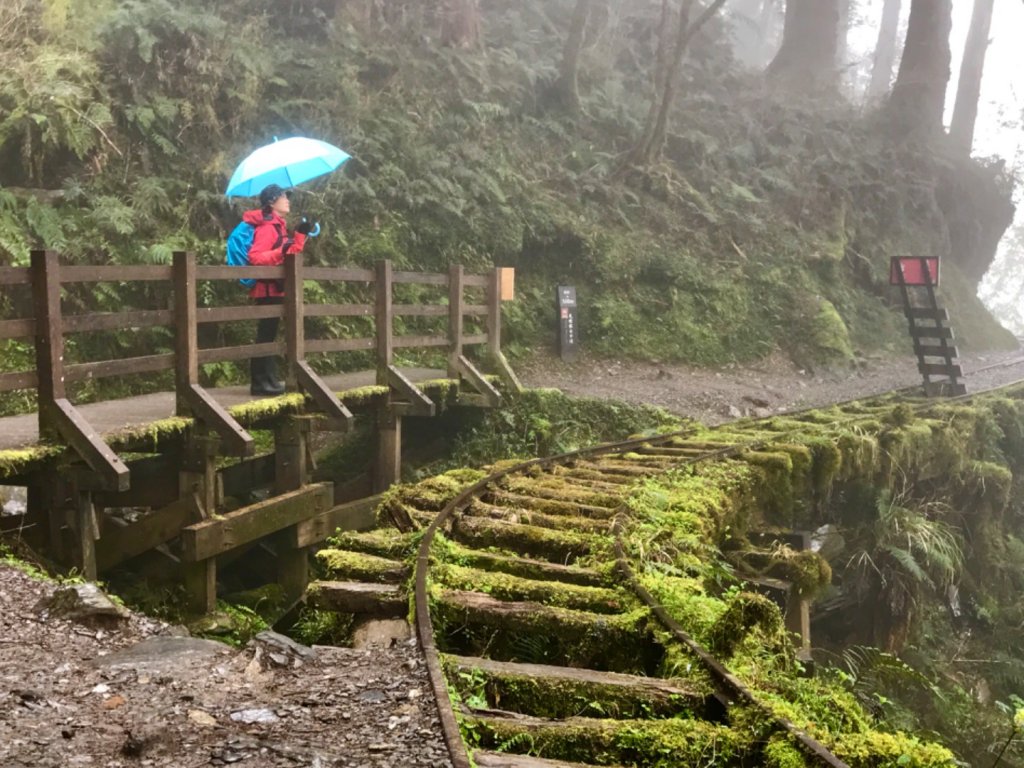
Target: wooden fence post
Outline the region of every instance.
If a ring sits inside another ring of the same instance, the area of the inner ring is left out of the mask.
[[[304,335],[303,258],[301,253],[285,256],[285,330],[286,360],[285,381],[289,392],[298,391],[298,375],[299,363],[305,359]]]
[[[488,350],[491,356],[495,356],[501,352],[501,268],[495,266],[489,276],[487,292],[487,304],[488,310],[486,327],[488,339]]]
[[[389,382],[387,368],[393,361],[393,326],[392,283],[393,271],[391,262],[387,260],[381,260],[376,263],[376,298],[375,311],[377,366],[377,384],[387,386]]]
[[[31,275],[36,331],[35,345],[38,382],[38,428],[40,438],[45,441],[62,442],[57,423],[57,400],[66,398],[63,363],[64,359],[63,326],[60,300],[61,292],[58,256],[55,252],[36,250],[31,252]]]
[[[376,298],[377,384],[389,387],[387,402],[377,410],[377,451],[372,484],[374,493],[384,491],[400,478],[401,466],[401,419],[392,403],[390,367],[393,362],[393,318],[392,289],[393,269],[389,259],[376,262]]]
[[[464,322],[464,271],[462,265],[452,264],[449,271],[449,333],[448,378],[459,379],[458,359],[462,354],[462,342]]]
[[[176,412],[178,416],[188,416],[192,415],[188,392],[192,386],[199,383],[196,282],[196,261],[194,255],[183,252],[174,252],[173,257],[173,280],[175,335],[175,374]]]

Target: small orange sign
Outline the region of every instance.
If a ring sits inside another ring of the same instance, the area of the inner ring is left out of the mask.
[[[507,301],[514,300],[515,269],[510,267],[500,267],[501,293],[501,301]]]

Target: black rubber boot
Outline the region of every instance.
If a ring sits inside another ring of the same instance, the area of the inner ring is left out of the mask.
[[[250,393],[255,396],[277,396],[285,393],[285,384],[277,379],[277,370],[276,361],[273,357],[251,358],[250,370],[251,382]]]

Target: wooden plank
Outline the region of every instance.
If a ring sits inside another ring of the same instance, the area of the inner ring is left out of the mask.
[[[910,319],[929,319],[937,321],[949,321],[949,315],[948,310],[942,308],[920,307],[911,307],[904,310]]]
[[[486,287],[489,285],[491,277],[488,275],[470,275],[468,274],[464,276],[464,285],[468,287]]]
[[[376,312],[375,316],[377,360],[377,383],[387,385],[387,369],[393,361],[392,291],[392,266],[390,260],[382,260],[377,262],[376,299]]]
[[[78,412],[67,399],[59,398],[55,401],[54,415],[56,426],[60,434],[67,442],[100,478],[106,489],[123,491],[128,489],[130,475],[128,467],[122,461]]]
[[[374,270],[351,267],[311,267],[306,268],[306,279],[321,281],[339,281],[372,283],[377,279]]]
[[[75,499],[75,521],[73,526],[76,544],[75,551],[76,555],[75,564],[81,576],[88,581],[95,581],[97,577],[96,541],[98,534],[95,512],[91,492],[78,490],[74,493]]]
[[[306,547],[323,541],[340,529],[344,531],[364,531],[373,529],[377,524],[375,510],[381,499],[381,495],[376,495],[336,506],[325,512],[297,524],[290,529],[288,541],[290,546],[298,548]]]
[[[309,366],[305,359],[297,362],[297,372],[298,382],[303,391],[310,397],[320,410],[324,412],[333,422],[341,426],[341,431],[351,431],[354,424],[354,418],[351,412],[340,402],[335,394],[330,388]]]
[[[443,336],[401,336],[393,338],[393,348],[414,348],[437,347],[444,347],[449,345],[448,339]]]
[[[233,464],[218,470],[224,495],[238,498],[242,498],[254,489],[271,487],[274,483],[275,459],[273,454],[267,454]]]
[[[175,501],[160,509],[151,512],[132,524],[121,527],[112,526],[106,530],[97,545],[97,566],[99,571],[105,571],[127,560],[142,554],[177,537],[182,529],[194,521],[199,516],[198,503],[192,494]]]
[[[442,317],[450,314],[450,307],[443,305],[422,305],[400,304],[393,304],[393,315],[400,316]]]
[[[247,266],[243,267],[233,266],[198,266],[196,270],[196,276],[198,280],[225,280],[258,279],[275,280],[284,279],[284,270],[282,266]]]
[[[213,307],[205,307],[197,308],[195,322],[199,324],[253,320],[284,316],[284,305],[249,305],[247,306]]]
[[[441,273],[424,273],[404,271],[394,271],[392,278],[392,283],[447,286],[448,282],[448,275]]]
[[[915,354],[921,356],[942,357],[951,360],[959,357],[957,347],[945,344],[939,344],[927,345],[914,341],[914,348]]]
[[[449,326],[448,330],[449,350],[447,370],[449,378],[458,378],[457,360],[462,354],[462,341],[464,325],[464,272],[462,266],[456,264],[450,266],[449,277]]]
[[[60,267],[56,253],[38,250],[31,253],[32,285],[34,313],[37,323],[36,328],[35,351],[37,376],[39,437],[43,440],[59,440],[60,434],[57,427],[59,415],[55,401],[65,397],[64,349],[61,310]]]
[[[963,377],[962,367],[957,364],[944,364],[922,363],[918,365],[919,372],[926,375],[959,377]]]
[[[561,760],[552,760],[502,752],[494,752],[475,750],[473,754],[474,764],[479,768],[597,768],[597,766],[569,762]],[[604,768],[620,768],[617,766],[604,766]]]
[[[308,317],[335,317],[358,316],[372,316],[376,308],[371,304],[305,304],[305,315]],[[307,273],[311,270],[307,269]]]
[[[436,407],[432,400],[418,388],[398,369],[392,365],[388,365],[385,370],[387,385],[397,391],[400,396],[404,398],[410,403],[413,414],[421,416],[435,416]]]
[[[371,616],[379,618],[404,618],[409,610],[408,599],[401,588],[396,585],[355,582],[318,581],[310,584],[307,593],[307,603],[317,609]]]
[[[214,399],[211,394],[198,384],[186,384],[178,393],[183,396],[190,414],[208,427],[213,429],[221,438],[221,446],[225,455],[242,456],[253,456],[255,445],[253,437],[231,416],[229,412]]]
[[[0,340],[13,339],[31,338],[35,335],[36,329],[35,319],[25,318],[23,319],[5,320],[0,322]]]
[[[953,332],[951,328],[943,327],[924,327],[916,326],[911,329],[911,335],[916,338],[926,338],[949,339],[953,339]]]
[[[178,251],[173,254],[173,279],[175,326],[175,371],[176,415],[186,417],[191,415],[194,396],[190,391],[191,387],[199,384],[199,370],[197,321],[197,282],[196,275],[197,265],[194,257],[184,252]]]
[[[460,376],[464,377],[477,392],[485,397],[488,407],[498,407],[501,403],[501,395],[464,355],[459,354],[454,361],[455,370]]]
[[[487,289],[487,300],[488,312],[486,322],[489,349],[492,354],[500,351],[501,343],[501,278],[502,274],[500,268],[495,267],[490,274],[490,279]]]
[[[284,306],[285,314],[284,331],[285,353],[285,382],[289,392],[295,392],[299,383],[299,362],[305,359],[304,335],[303,262],[301,254],[285,255],[285,287]]]
[[[255,344],[233,347],[224,347],[206,348],[198,350],[198,359],[200,364],[215,362],[246,359],[257,357],[279,354],[284,351],[284,342],[270,342],[262,344]]]
[[[384,406],[377,410],[376,455],[372,470],[372,492],[381,494],[401,479],[401,449],[402,419],[395,406]]]
[[[487,343],[490,337],[486,334],[474,334],[472,335],[467,335],[462,337],[462,345],[474,345]]]
[[[111,265],[91,266],[63,266],[61,269],[60,284],[76,283],[103,282],[168,281],[172,280],[172,267],[163,265]]]
[[[30,267],[5,267],[0,267],[0,285],[29,285],[32,283]]]
[[[14,390],[35,388],[38,383],[38,377],[36,371],[27,371],[23,372],[4,373],[0,374],[0,392],[10,391]]]
[[[65,333],[72,332],[83,332],[127,329],[170,325],[174,323],[174,313],[170,310],[139,310],[130,312],[110,313],[99,313],[76,315],[64,315],[63,322]]]
[[[334,339],[308,340],[305,345],[307,353],[318,353],[342,351],[373,350],[377,345],[377,340],[370,338],[361,338],[359,339]]]
[[[65,380],[71,382],[134,374],[156,372],[173,369],[175,362],[175,355],[171,353],[106,361],[101,361],[71,365],[65,367]]]
[[[94,492],[94,500],[97,506],[104,508],[115,507],[144,507],[159,509],[172,503],[179,498],[178,457],[172,454],[159,454],[129,462],[132,484],[128,491],[116,492]]]
[[[463,314],[467,316],[487,316],[489,309],[486,304],[465,304],[463,310]]]
[[[203,561],[322,513],[333,506],[333,483],[318,483],[302,488],[232,512],[218,519],[211,519],[185,528],[182,533],[183,559],[189,562]]]

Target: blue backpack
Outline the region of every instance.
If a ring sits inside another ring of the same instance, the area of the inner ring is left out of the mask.
[[[237,225],[227,238],[226,251],[226,261],[229,266],[250,266],[248,254],[254,239],[254,227],[243,221]],[[238,280],[244,287],[249,288],[255,285],[256,280],[247,278]]]

